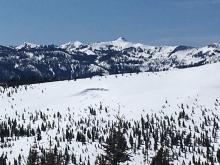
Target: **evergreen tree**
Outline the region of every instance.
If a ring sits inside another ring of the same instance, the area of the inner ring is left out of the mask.
[[[39,163],[38,160],[38,154],[36,150],[36,148],[31,148],[29,152],[28,158],[27,161],[27,165],[37,165]]]
[[[163,149],[165,148],[161,147],[158,151],[156,155],[152,160],[151,165],[169,165],[170,164],[169,161],[167,151]]]
[[[6,160],[7,158],[3,153],[0,158],[0,165],[6,165]]]
[[[101,157],[99,154],[96,158],[95,165],[107,165],[107,162],[102,154]]]
[[[105,154],[104,157],[105,161],[106,159],[107,164],[112,164],[116,165],[120,163],[120,162],[124,162],[130,160],[130,155],[128,152],[129,148],[128,148],[126,139],[123,132],[121,131],[121,127],[122,123],[121,118],[116,128],[112,128],[110,129],[110,133],[107,139],[106,138],[106,143],[103,145]]]
[[[59,165],[56,160],[56,155],[54,153],[54,151],[53,153],[50,149],[50,151],[46,153],[45,164],[46,165]]]
[[[218,149],[217,154],[217,159],[220,164],[220,149]]]

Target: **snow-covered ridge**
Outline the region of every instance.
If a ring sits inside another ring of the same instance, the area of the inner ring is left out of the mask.
[[[220,50],[220,43],[215,43],[208,45],[208,47],[219,48]]]
[[[148,72],[162,71],[177,68],[185,68],[204,65],[205,64],[220,62],[220,44],[216,43],[201,47],[193,47],[181,45],[177,46],[154,46],[137,43],[133,43],[121,37],[115,40],[104,42],[100,42],[88,44],[84,44],[78,41],[66,43],[59,46],[53,45],[40,45],[28,43],[23,44],[14,48],[10,47],[0,46],[0,62],[1,66],[0,73],[1,74],[0,83],[12,83],[16,82],[23,83],[29,83],[71,79],[90,77],[97,75],[101,75],[125,73]],[[26,82],[20,82],[24,80]]]
[[[78,41],[74,41],[76,42],[70,42],[60,45],[59,47],[63,49],[67,49],[67,50],[71,51],[71,49],[78,48],[82,45],[84,44]]]
[[[129,41],[123,37],[120,37],[112,41],[98,42],[87,44],[83,44],[83,43],[79,41],[69,42],[59,45],[58,47],[64,49],[70,50],[70,51],[74,49],[74,48],[78,48],[82,46],[89,46],[94,48],[92,49],[97,49],[109,46],[113,46],[122,49],[124,49],[133,47],[138,48],[138,47],[143,48],[149,49],[156,48],[171,48],[169,47],[175,48],[179,46],[167,46],[169,45],[163,46],[159,46],[147,45],[140,43],[134,43]],[[24,43],[20,45],[15,47],[16,49],[29,48],[39,48],[40,46],[39,44],[35,44],[30,42],[24,42]],[[202,47],[216,48],[220,49],[220,43],[213,43],[211,44],[206,45],[208,46],[198,47],[194,47],[197,49],[204,48]],[[183,46],[190,49],[190,48],[194,48],[189,46]]]
[[[142,44],[133,44],[132,42],[128,42],[125,38],[121,37],[120,37],[117,39],[112,41],[102,42],[101,42],[90,44],[93,49],[98,49],[103,48],[108,46],[112,46],[117,48],[119,49],[123,49],[131,47],[135,47],[142,46]]]
[[[220,44],[218,43],[209,44],[209,45],[201,47],[180,46],[157,46],[147,45],[139,43],[135,43],[127,41],[124,37],[120,37],[117,39],[112,41],[100,42],[93,43],[89,44],[75,43],[69,43],[61,45],[60,48],[62,48],[66,50],[70,53],[74,53],[79,52],[84,53],[90,55],[102,55],[102,51],[106,51],[110,50],[123,52],[135,57],[141,57],[157,59],[170,58],[179,58],[179,60],[187,62],[189,64],[199,60],[192,61],[197,54],[201,54],[205,55],[212,56],[216,54],[219,54],[220,50]]]
[[[69,51],[67,52],[72,53],[73,53],[77,51],[80,52],[85,52],[85,50],[92,50],[92,51],[96,50],[109,49],[109,47],[116,50],[121,51],[125,49],[132,48],[137,48],[141,49],[145,51],[145,54],[149,54],[149,52],[160,52],[160,54],[167,54],[172,53],[172,51],[177,51],[175,50],[181,47],[181,50],[176,50],[178,51],[188,50],[189,52],[197,50],[197,51],[201,51],[205,53],[209,51],[218,50],[220,49],[220,43],[215,43],[200,47],[180,46],[179,45],[175,46],[167,46],[169,45],[163,46],[159,46],[147,45],[140,43],[134,43],[129,41],[123,37],[116,38],[118,39],[112,41],[98,42],[87,44],[83,44],[82,42],[78,41],[70,42],[62,44],[56,47]],[[28,42],[24,42],[24,43],[20,45],[15,47],[17,50],[24,49],[28,49],[39,48],[41,45],[36,44]],[[147,49],[148,52],[146,52]]]
[[[40,46],[40,45],[28,42],[24,42],[24,43],[18,46],[16,46],[17,51],[18,50],[23,49],[28,49],[39,48]]]

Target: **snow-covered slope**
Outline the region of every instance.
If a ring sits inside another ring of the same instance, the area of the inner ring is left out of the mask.
[[[150,73],[129,74],[105,76],[101,77],[97,76],[90,79],[83,79],[75,81],[64,81],[38,84],[6,89],[1,88],[0,101],[0,106],[1,110],[0,121],[5,121],[17,119],[17,123],[23,124],[25,128],[31,128],[36,129],[44,123],[47,127],[46,131],[42,131],[42,140],[34,140],[38,135],[22,136],[7,138],[1,144],[0,153],[7,153],[8,161],[12,161],[21,154],[23,156],[21,162],[25,162],[30,148],[34,143],[42,147],[49,148],[49,142],[51,138],[53,145],[58,145],[55,139],[60,138],[58,149],[63,150],[68,146],[68,152],[74,155],[78,163],[87,162],[89,158],[90,164],[94,164],[97,155],[103,152],[100,139],[93,141],[86,137],[86,144],[82,143],[76,140],[77,132],[83,131],[83,127],[87,124],[86,129],[91,131],[94,126],[99,129],[97,136],[105,139],[108,133],[101,132],[108,128],[106,123],[116,121],[115,115],[124,116],[124,120],[131,122],[131,126],[136,126],[135,122],[141,121],[141,116],[145,118],[148,115],[154,119],[155,125],[153,129],[159,128],[161,132],[159,124],[161,122],[174,124],[173,132],[176,136],[179,132],[183,139],[187,139],[187,135],[191,134],[190,139],[192,147],[184,141],[184,152],[180,148],[179,139],[178,145],[174,145],[172,149],[169,147],[171,155],[175,153],[179,153],[178,159],[172,157],[172,162],[175,164],[189,163],[193,158],[197,161],[205,161],[210,159],[205,157],[207,147],[195,140],[203,134],[210,137],[210,144],[215,147],[212,150],[216,165],[216,151],[220,146],[219,131],[216,127],[216,139],[213,134],[215,123],[220,124],[220,76],[219,72],[220,68],[220,63],[216,63],[187,69]],[[143,141],[139,149],[131,150],[131,160],[128,164],[149,164],[156,152],[153,148],[154,140],[152,136],[149,136],[151,143],[148,149],[149,159],[145,162],[144,156],[145,146]],[[75,137],[70,140],[61,140],[63,136],[66,136],[66,130],[72,130]],[[132,127],[127,129],[128,133],[127,136],[134,131]],[[54,122],[56,124],[53,128],[47,126]],[[139,139],[134,137],[134,140],[137,144]],[[181,117],[184,111],[185,116]],[[55,115],[60,114],[58,118]],[[205,153],[199,153],[198,150]],[[169,123],[166,118],[170,119]]]
[[[212,103],[215,99],[219,97],[220,89],[220,74],[218,74],[220,69],[220,63],[210,65],[182,70],[168,71],[153,73],[126,74],[123,76],[119,75],[105,76],[98,76],[91,79],[83,79],[75,81],[61,81],[28,86],[28,90],[21,90],[25,87],[19,87],[18,92],[13,94],[13,101],[8,101],[12,98],[4,98],[1,102],[1,108],[4,109],[10,106],[12,102],[16,107],[16,109],[23,109],[25,105],[31,109],[39,108],[54,107],[68,107],[74,105],[75,108],[83,109],[90,105],[95,105],[101,101],[107,105],[115,105],[116,110],[119,103],[121,108],[128,118],[131,111],[131,118],[135,117],[132,108],[136,112],[139,110],[148,109],[160,110],[162,104],[167,100],[174,103],[188,100],[188,96],[195,98],[199,96],[201,103]],[[9,109],[5,112],[8,113]]]

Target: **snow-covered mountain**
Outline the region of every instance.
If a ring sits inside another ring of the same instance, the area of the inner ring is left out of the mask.
[[[38,48],[41,46],[36,44],[25,42],[24,43],[16,47],[17,50],[21,50],[21,49],[25,50],[30,49]]]
[[[46,155],[46,160],[51,159],[46,153],[51,151],[55,154],[59,154],[61,160],[67,164],[95,164],[98,159],[98,155],[105,154],[103,144],[106,144],[112,130],[117,122],[117,115],[122,116],[123,122],[121,122],[123,132],[130,155],[130,159],[120,164],[139,165],[150,164],[150,163],[162,146],[167,149],[167,158],[171,164],[179,165],[186,164],[218,164],[217,155],[217,151],[220,147],[220,76],[219,72],[220,68],[220,63],[216,63],[199,67],[152,73],[128,74],[104,76],[103,77],[97,76],[90,79],[83,79],[75,81],[62,81],[28,85],[6,88],[0,87],[0,106],[1,110],[0,119],[0,153],[1,157],[0,162],[5,161],[12,164],[19,164],[23,165],[27,164],[27,160],[42,162],[44,157],[38,158],[37,155],[42,156]],[[206,51],[214,48],[212,46],[199,49]],[[190,48],[191,51],[196,51],[196,48]],[[168,48],[162,49],[168,52]],[[189,51],[184,49],[185,53]]]
[[[220,62],[220,44],[215,43],[207,46],[197,48],[186,46],[152,46],[136,43],[129,42],[121,37],[116,40],[107,42],[103,42],[88,44],[84,44],[78,41],[66,43],[59,46],[53,45],[40,45],[28,43],[25,43],[19,46],[15,47],[0,46],[0,83],[6,83],[10,85],[17,84],[24,84],[35,83],[58,80],[76,79],[79,78],[91,77],[95,75],[103,75],[123,73],[146,72],[152,72],[166,70],[174,68],[183,68],[203,65],[209,63]]]

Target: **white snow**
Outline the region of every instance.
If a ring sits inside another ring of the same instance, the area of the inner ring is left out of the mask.
[[[78,48],[82,45],[84,44],[79,41],[74,41],[76,42],[70,42],[63,44],[59,46],[60,48],[70,50],[70,51],[75,48]]]
[[[32,113],[39,110],[51,115],[55,112],[60,111],[64,116],[70,113],[74,113],[74,121],[89,114],[84,110],[90,106],[98,107],[100,103],[110,108],[110,114],[109,118],[112,118],[118,111],[125,116],[126,119],[140,119],[140,116],[149,113],[158,113],[162,110],[167,115],[175,114],[173,113],[181,103],[192,105],[196,99],[199,105],[209,108],[214,108],[214,103],[216,99],[220,99],[220,63],[216,63],[199,67],[154,73],[147,73],[115,75],[104,77],[95,77],[91,79],[83,79],[75,81],[64,81],[30,85],[25,91],[25,86],[19,87],[17,93],[13,93],[11,97],[6,97],[7,92],[3,94],[0,94],[1,112],[0,120],[4,120],[5,116],[15,117],[15,109],[20,114],[25,111]],[[33,143],[33,138],[22,138],[18,141],[12,143],[15,145],[8,149],[0,149],[0,153],[14,151],[12,155],[7,155],[11,160],[19,154],[21,149],[23,154],[27,155],[31,143]],[[131,164],[143,164],[141,156],[135,155]],[[46,137],[41,141],[41,145],[46,145],[48,134],[52,136],[56,132],[49,132],[42,135]],[[89,153],[93,163],[95,158],[91,156],[91,153],[101,152],[94,149],[94,145],[88,148],[91,149]],[[195,117],[196,122],[200,122],[201,112],[197,111],[197,117]],[[82,147],[86,147],[75,143],[73,143],[73,148]],[[163,108],[164,104],[167,99],[169,103],[169,107]],[[99,117],[106,117],[104,114]],[[77,151],[79,156],[81,151]],[[67,125],[63,122],[63,126]],[[220,114],[217,110],[216,113]]]

